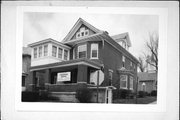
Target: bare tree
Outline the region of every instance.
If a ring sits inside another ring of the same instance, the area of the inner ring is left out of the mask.
[[[148,50],[148,53],[146,54],[145,55],[146,60],[147,64],[151,65],[151,66],[155,67],[156,73],[158,70],[158,44],[159,38],[157,34],[149,34],[150,41],[148,42],[146,42],[146,46]]]
[[[138,57],[139,64],[139,68],[141,72],[145,72],[147,66],[146,65],[144,61],[144,59],[141,55],[141,57]]]

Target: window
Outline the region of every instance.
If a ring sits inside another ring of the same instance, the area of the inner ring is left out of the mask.
[[[91,44],[91,58],[98,58],[98,44]]]
[[[134,77],[130,76],[130,89],[133,90],[133,78]]]
[[[37,58],[37,48],[34,48],[34,58]]]
[[[122,56],[122,63],[123,65],[121,66],[125,67],[125,56]]]
[[[84,45],[78,46],[78,58],[86,58],[87,45],[86,44]]]
[[[44,45],[44,56],[47,56],[48,52],[48,45]]]
[[[67,60],[68,58],[68,51],[66,50],[64,50],[64,60]]]
[[[42,46],[40,46],[39,49],[39,57],[42,57]]]
[[[109,85],[112,85],[113,71],[113,70],[109,69]]]
[[[58,48],[58,58],[62,59],[62,50],[63,52],[62,48]]]
[[[146,91],[146,83],[143,82],[141,86],[141,90],[144,91]]]
[[[120,78],[120,88],[125,89],[127,89],[127,75],[121,75]]]
[[[89,35],[89,30],[85,29],[85,27],[81,27],[83,28],[80,28],[80,31],[76,33],[76,38],[77,38]]]
[[[52,46],[52,56],[55,57],[56,57],[57,49],[57,47],[56,46]]]

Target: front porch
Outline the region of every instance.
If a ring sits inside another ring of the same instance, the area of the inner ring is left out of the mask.
[[[30,82],[31,82],[27,87],[27,91],[36,91],[45,90],[49,92],[75,92],[77,89],[90,87],[95,86],[90,81],[90,75],[91,71],[101,70],[102,65],[100,62],[96,62],[86,59],[77,59],[75,60],[65,61],[57,63],[50,64],[32,67],[31,66],[30,78]],[[62,74],[60,73],[68,73],[68,78],[70,79],[63,79],[59,78],[58,74]]]

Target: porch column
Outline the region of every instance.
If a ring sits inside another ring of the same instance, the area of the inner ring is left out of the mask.
[[[44,80],[46,86],[47,83],[48,84],[50,84],[51,78],[51,69],[47,69],[46,71],[45,69],[45,82]]]
[[[36,71],[31,71],[29,74],[29,80],[25,82],[28,82],[26,83],[27,85],[27,89],[28,91],[32,91],[35,85],[36,73]]]
[[[78,65],[78,69],[77,82],[80,83],[87,83],[87,66],[83,65]]]

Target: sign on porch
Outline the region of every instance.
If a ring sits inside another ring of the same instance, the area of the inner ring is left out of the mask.
[[[58,73],[57,76],[57,81],[59,82],[66,81],[70,81],[71,73],[72,72],[60,72],[62,73]]]

